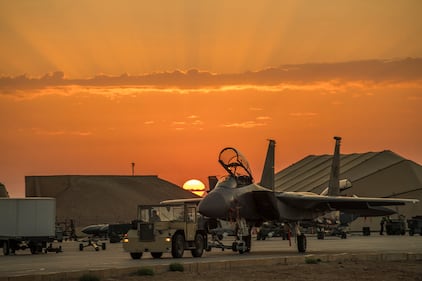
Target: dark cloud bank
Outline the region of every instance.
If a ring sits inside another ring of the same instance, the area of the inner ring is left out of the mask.
[[[375,83],[392,82],[392,83],[422,81],[422,58],[408,58],[400,60],[372,60],[335,63],[321,63],[290,65],[284,65],[279,67],[266,69],[259,71],[234,74],[215,74],[194,70],[183,72],[179,71],[147,74],[143,75],[131,75],[125,74],[118,76],[102,75],[87,79],[67,79],[63,72],[50,73],[38,78],[32,78],[26,75],[11,77],[0,77],[0,93],[12,93],[16,91],[34,89],[40,89],[52,87],[78,86],[85,87],[130,87],[191,89],[202,88],[218,88],[226,86],[246,85],[271,86],[290,83],[295,84],[302,84],[336,80],[337,81],[367,81]]]

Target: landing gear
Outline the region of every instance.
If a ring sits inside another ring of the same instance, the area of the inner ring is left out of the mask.
[[[307,240],[305,235],[303,234],[299,234],[296,239],[298,252],[302,253],[306,252],[307,244]]]
[[[240,240],[239,236],[237,240],[233,242],[232,246],[232,250],[234,251],[238,251],[241,254],[245,253],[250,252],[251,248],[251,235],[247,235],[249,236],[243,236]]]
[[[307,240],[305,234],[301,233],[300,229],[300,225],[297,223],[292,224],[294,225],[288,225],[290,230],[293,230],[294,233],[293,233],[296,238],[296,242],[297,248],[299,253],[305,253],[307,248]]]
[[[237,239],[233,242],[232,247],[232,251],[237,251],[241,254],[245,253],[250,252],[251,248],[251,227],[249,226],[244,218],[240,218],[236,220],[236,235]]]

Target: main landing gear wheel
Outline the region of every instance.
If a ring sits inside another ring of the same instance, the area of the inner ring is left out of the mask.
[[[176,234],[175,235],[172,244],[172,254],[173,258],[180,258],[183,256],[184,250],[184,244],[185,242],[184,237],[182,234],[178,233]]]
[[[305,235],[303,234],[299,234],[301,235],[297,235],[297,246],[298,252],[302,253],[306,252],[307,244],[307,240]]]

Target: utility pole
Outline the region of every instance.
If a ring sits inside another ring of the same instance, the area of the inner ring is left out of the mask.
[[[132,176],[136,175],[134,173],[134,171],[135,163],[133,162],[131,163],[132,169]]]

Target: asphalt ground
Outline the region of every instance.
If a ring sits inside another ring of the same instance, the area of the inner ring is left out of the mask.
[[[123,251],[121,243],[106,243],[106,250],[95,251],[91,246],[81,251],[79,249],[79,242],[71,241],[60,243],[55,243],[54,246],[61,246],[64,252],[31,255],[29,250],[17,251],[15,255],[6,256],[0,255],[0,280],[13,280],[6,277],[50,275],[56,273],[68,272],[72,273],[103,270],[111,270],[149,266],[168,265],[175,262],[184,264],[225,262],[230,263],[248,262],[258,259],[262,260],[286,258],[290,260],[301,259],[308,256],[329,256],[339,256],[348,254],[357,255],[380,255],[387,254],[400,255],[417,254],[418,257],[422,257],[422,236],[418,235],[412,236],[383,236],[371,234],[370,236],[354,235],[349,235],[347,239],[341,239],[337,237],[327,237],[323,240],[319,240],[314,236],[308,236],[308,248],[305,254],[298,253],[294,241],[289,246],[289,241],[274,237],[263,241],[253,239],[251,253],[239,254],[229,250],[213,249],[209,252],[205,252],[201,258],[192,258],[190,251],[185,251],[184,258],[175,260],[166,252],[161,259],[152,259],[149,253],[144,253],[142,260],[132,260],[128,253]],[[230,236],[224,239],[230,244]]]

